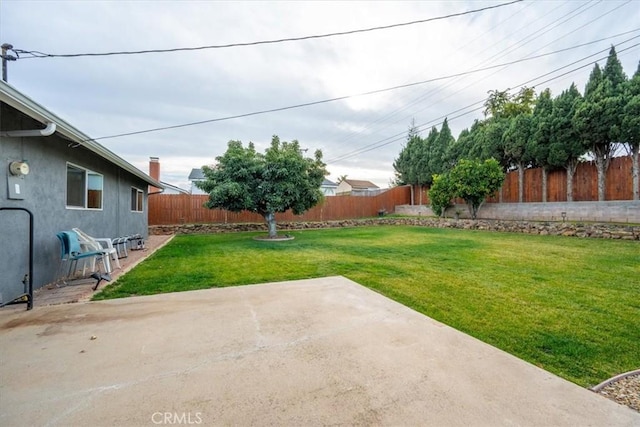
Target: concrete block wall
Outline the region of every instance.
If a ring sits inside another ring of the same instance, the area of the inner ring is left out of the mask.
[[[576,202],[530,203],[484,203],[478,211],[478,219],[522,220],[529,221],[578,221],[627,223],[640,224],[640,201],[606,201],[602,202]],[[404,205],[395,207],[395,213],[408,215],[429,216],[435,215],[428,206]],[[451,218],[455,216],[457,210],[460,218],[471,218],[466,205],[456,205],[446,211],[445,216]]]

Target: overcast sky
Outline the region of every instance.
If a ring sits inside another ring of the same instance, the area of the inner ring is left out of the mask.
[[[636,71],[640,55],[640,1],[528,1],[458,17],[371,32],[284,43],[182,52],[118,56],[63,58],[22,58],[8,64],[9,83],[93,138],[232,116],[345,96],[454,75],[570,48],[575,48],[515,64],[376,94],[283,111],[163,131],[99,140],[104,146],[147,173],[149,156],[160,157],[162,181],[190,189],[187,177],[192,168],[212,163],[226,150],[228,140],[253,141],[262,152],[275,134],[287,141],[295,139],[310,152],[321,148],[332,180],[343,174],[351,178],[370,180],[385,188],[394,177],[392,163],[402,149],[411,120],[422,127],[424,136],[447,115],[455,137],[482,114],[481,103],[492,89],[518,88],[524,83],[539,90],[549,87],[555,96],[575,81],[581,92],[593,66],[587,64],[605,56],[609,47],[614,44],[628,76]],[[507,1],[341,2],[93,1],[46,1],[0,0],[0,43],[11,43],[15,49],[62,54],[164,49],[241,43],[347,31],[427,19],[501,4]],[[564,76],[559,76],[580,66],[585,67]]]

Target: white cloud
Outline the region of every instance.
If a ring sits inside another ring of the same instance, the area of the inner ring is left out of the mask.
[[[640,10],[634,2],[611,1],[597,3],[575,2],[524,2],[463,17],[374,32],[288,43],[163,54],[82,58],[23,59],[9,64],[9,82],[86,133],[98,137],[230,116],[348,95],[448,75],[552,51],[638,28]],[[149,155],[161,157],[162,180],[185,187],[189,172],[223,153],[229,140],[253,141],[263,150],[275,133],[285,140],[298,139],[304,147],[322,149],[333,179],[345,174],[386,186],[393,175],[392,162],[399,153],[411,118],[427,129],[448,115],[454,136],[482,115],[479,111],[455,119],[456,110],[485,98],[488,90],[515,86],[639,34],[638,32],[556,55],[500,69],[379,94],[273,113],[159,132],[101,140],[106,147],[146,172]],[[121,1],[82,2],[54,1],[0,1],[0,41],[22,49],[56,53],[117,51],[221,44],[319,34],[411,21],[498,4],[490,1],[456,2],[143,2]],[[574,80],[581,91],[591,70],[591,65],[566,77],[546,83],[556,95]],[[628,75],[636,71],[640,51],[638,47],[619,54]],[[619,51],[636,42],[620,45]]]

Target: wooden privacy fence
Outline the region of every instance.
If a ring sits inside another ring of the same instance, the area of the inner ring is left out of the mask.
[[[148,197],[149,225],[169,225],[185,223],[254,223],[263,221],[262,216],[249,212],[235,213],[220,209],[211,210],[203,207],[208,195],[170,195],[156,194]],[[323,202],[301,215],[296,216],[289,212],[276,215],[277,221],[324,221],[359,218],[376,216],[380,210],[392,212],[396,205],[411,204],[410,186],[394,187],[379,195],[369,197],[353,196],[327,196]],[[632,175],[632,161],[630,156],[612,158],[606,177],[605,200],[633,200]],[[597,170],[594,162],[583,162],[578,165],[573,181],[573,201],[597,201]],[[542,202],[542,171],[539,167],[525,170],[523,202]],[[547,181],[547,202],[566,202],[566,170],[549,171]],[[508,172],[502,188],[502,203],[518,203],[518,171]],[[429,204],[428,188],[423,188],[422,204]],[[419,188],[415,186],[414,205],[419,203]],[[496,195],[486,201],[490,203],[497,203],[500,198]],[[456,203],[464,203],[460,200]]]
[[[605,200],[633,200],[632,170],[632,160],[630,156],[612,158],[606,174]],[[597,170],[595,162],[580,162],[573,178],[573,201],[598,201],[597,178]],[[542,202],[542,168],[532,168],[524,170],[524,181],[523,202]],[[549,171],[547,178],[547,202],[566,202],[566,180],[567,174],[565,169]],[[508,172],[502,187],[502,203],[518,203],[518,171]],[[428,189],[423,189],[423,204],[429,204]],[[500,196],[496,195],[487,199],[487,203],[498,203]],[[418,191],[416,192],[414,203],[419,203]]]
[[[632,200],[633,196],[632,179],[632,160],[630,156],[612,158],[606,174],[605,200]],[[583,162],[578,165],[573,180],[573,201],[598,201],[597,170],[595,162]],[[542,171],[539,167],[525,170],[524,177],[524,187],[523,202],[542,202]],[[565,169],[548,172],[547,182],[547,202],[561,202],[566,201],[566,183],[567,173]],[[518,172],[514,171],[509,173],[506,178],[503,187],[502,201],[507,203],[518,202]],[[488,200],[493,203],[499,200]]]
[[[220,209],[209,209],[203,206],[209,195],[170,195],[156,194],[148,198],[149,225],[169,225],[185,223],[248,223],[263,222],[264,218],[259,214],[248,212],[235,213]],[[325,197],[324,201],[301,215],[295,215],[290,211],[276,215],[276,221],[322,221],[348,219],[377,216],[380,211],[392,212],[396,205],[410,204],[410,186],[402,186],[393,188],[379,195],[367,197],[357,196],[335,196]]]

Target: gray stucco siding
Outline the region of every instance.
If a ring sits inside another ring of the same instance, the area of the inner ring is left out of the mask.
[[[140,234],[147,238],[147,182],[81,146],[77,146],[61,136],[56,134],[46,137],[0,137],[0,207],[22,207],[30,210],[34,216],[34,289],[55,281],[60,261],[60,245],[56,236],[57,232],[77,227],[96,237],[115,237],[133,234]],[[0,211],[0,294],[0,304],[17,288],[22,288],[21,278],[28,269],[28,217],[25,213],[16,211]],[[67,162],[103,175],[103,201],[101,210],[83,209],[70,209],[66,207],[66,180]],[[8,199],[9,162],[25,160],[30,165],[30,172],[22,181],[23,200]],[[3,104],[1,120],[1,130],[39,128],[43,126]],[[132,212],[130,195],[132,186],[144,191],[143,212]]]

